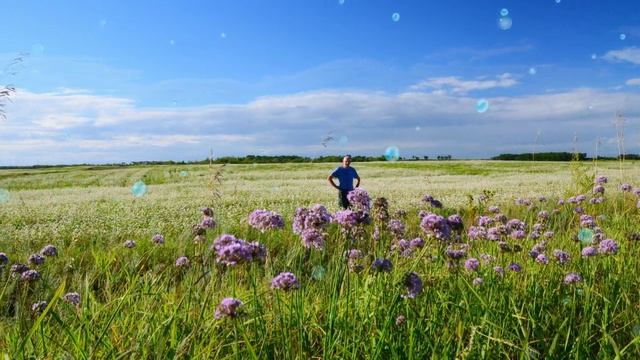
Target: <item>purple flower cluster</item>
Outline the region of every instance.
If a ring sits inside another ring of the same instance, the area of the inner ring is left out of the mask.
[[[582,281],[582,277],[579,274],[572,272],[566,275],[564,279],[564,283],[567,285],[574,284],[579,282]]]
[[[249,216],[248,221],[251,226],[263,232],[272,229],[280,229],[284,228],[284,220],[281,215],[271,211],[264,209],[257,209],[252,212]]]
[[[479,286],[483,285],[484,281],[483,282],[483,278],[479,277],[475,278],[474,278],[473,282],[472,282],[474,286]]]
[[[21,280],[29,282],[32,282],[40,279],[40,274],[35,270],[27,270],[21,273]]]
[[[543,265],[547,265],[549,261],[549,260],[545,254],[539,254],[535,259],[536,263]]]
[[[624,192],[631,192],[633,189],[632,185],[627,183],[624,183],[620,185],[620,190]]]
[[[455,260],[459,260],[467,255],[467,246],[463,245],[460,246],[450,246],[446,249],[445,253],[450,259]]]
[[[175,263],[175,267],[180,268],[187,268],[190,266],[190,262],[188,258],[184,256],[177,258]]]
[[[507,268],[509,270],[518,273],[520,273],[522,270],[521,266],[517,263],[510,263]]]
[[[287,291],[294,289],[298,289],[300,286],[296,277],[293,273],[289,272],[283,272],[278,275],[272,279],[271,284],[271,289],[277,289]]]
[[[466,260],[464,265],[466,270],[471,271],[476,271],[479,269],[480,265],[480,263],[478,259],[474,258],[470,258]]]
[[[443,206],[442,202],[436,199],[432,196],[428,194],[427,194],[423,197],[422,201],[428,203],[431,207],[436,208],[442,208]]]
[[[366,190],[360,188],[356,188],[347,194],[347,199],[352,206],[358,211],[365,212],[369,212],[371,203],[370,198]]]
[[[601,176],[597,176],[595,180],[595,184],[601,185],[607,183],[608,181],[607,177],[605,176],[599,175]]]
[[[333,218],[335,222],[339,224],[342,228],[347,230],[355,227],[358,223],[358,218],[357,213],[351,210],[347,209],[345,210],[337,211]]]
[[[371,266],[372,270],[376,271],[377,272],[389,272],[393,269],[393,265],[389,259],[383,258],[376,258],[374,262],[373,262]]]
[[[312,228],[308,228],[303,231],[301,235],[302,244],[306,248],[312,248],[320,250],[324,248],[325,240],[324,233],[316,229]]]
[[[518,198],[515,200],[515,204],[517,205],[526,206],[530,206],[532,203],[530,199],[524,198]]]
[[[399,220],[390,220],[388,224],[388,228],[394,237],[394,238],[398,239],[403,237],[405,233],[405,225]]]
[[[152,242],[158,245],[164,244],[165,243],[165,239],[163,235],[159,234],[155,234],[152,238]]]
[[[400,254],[402,256],[408,257],[416,250],[423,247],[425,243],[423,239],[419,238],[416,238],[409,241],[404,239],[400,239],[393,244],[391,248],[393,250],[397,250]]]
[[[233,266],[242,263],[247,263],[256,260],[263,260],[266,255],[266,248],[261,244],[257,242],[250,243],[244,240],[235,238],[233,235],[223,234],[214,241],[212,248],[217,254],[216,262],[229,266]]]
[[[420,226],[425,233],[429,236],[435,237],[437,239],[441,241],[449,241],[451,237],[451,228],[449,222],[442,216],[430,213],[425,216],[422,219]]]
[[[12,276],[15,276],[20,275],[29,270],[29,268],[27,265],[19,263],[17,263],[12,265],[10,270],[12,274]]]
[[[605,189],[603,185],[595,185],[592,190],[593,194],[604,194]]]
[[[596,224],[595,221],[592,216],[585,214],[584,214],[580,216],[580,223],[581,227],[586,228],[591,228],[595,227]]]
[[[410,272],[404,275],[403,283],[407,292],[407,293],[401,296],[404,298],[408,298],[412,299],[418,296],[422,292],[423,288],[423,284],[421,279],[418,274],[414,272]]]
[[[294,233],[300,235],[305,230],[311,228],[319,230],[325,228],[330,223],[332,219],[331,215],[323,205],[319,204],[315,204],[311,209],[303,208],[296,209],[292,225]]]
[[[487,210],[491,213],[500,213],[500,208],[497,206],[489,206]]]
[[[470,240],[483,240],[487,238],[488,237],[487,230],[485,227],[479,226],[470,226],[467,231],[467,235]]]
[[[126,248],[130,249],[135,247],[136,246],[136,242],[133,240],[126,240],[123,245]]]
[[[464,225],[463,220],[461,216],[457,214],[451,214],[447,219],[447,221],[450,227],[453,231],[461,231],[464,229]]]
[[[44,256],[51,257],[57,256],[58,254],[57,248],[54,246],[50,244],[47,245],[41,249],[40,254]]]
[[[81,295],[76,292],[70,292],[66,294],[65,294],[63,298],[66,301],[71,304],[75,306],[79,306],[81,302]]]
[[[582,257],[584,258],[596,256],[598,255],[598,250],[594,247],[590,246],[586,246],[588,247],[583,248],[581,252]]]
[[[45,310],[48,305],[48,302],[46,301],[39,301],[35,303],[33,303],[31,308],[33,313],[39,313]]]
[[[618,251],[618,245],[614,240],[610,239],[605,239],[599,243],[598,250],[599,253],[606,255],[615,255]]]
[[[28,259],[28,263],[32,265],[40,265],[44,264],[45,260],[45,257],[37,253],[33,253],[35,254],[30,255]]]
[[[570,260],[570,255],[566,252],[562,250],[558,249],[554,249],[553,251],[553,255],[558,262],[562,265],[563,265],[569,262]]]
[[[239,309],[243,304],[243,302],[234,298],[228,297],[223,299],[217,307],[214,316],[217,320],[225,317],[228,318],[235,318],[240,314]]]

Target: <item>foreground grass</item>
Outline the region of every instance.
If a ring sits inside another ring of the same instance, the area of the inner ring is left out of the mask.
[[[74,168],[0,171],[0,187],[10,190],[11,198],[0,214],[0,249],[14,262],[25,262],[28,256],[51,242],[61,253],[38,268],[43,278],[31,286],[12,278],[7,268],[0,270],[0,351],[13,357],[136,358],[426,358],[634,358],[640,355],[640,334],[637,244],[625,238],[639,228],[634,195],[619,193],[616,184],[638,178],[638,167],[631,163],[620,170],[617,163],[599,164],[599,173],[609,176],[606,203],[584,206],[588,215],[606,215],[599,223],[607,235],[620,243],[620,252],[615,256],[580,259],[580,245],[572,240],[580,225],[570,206],[555,206],[556,198],[578,194],[579,180],[568,163],[473,162],[366,163],[355,164],[371,197],[387,197],[392,211],[406,209],[407,238],[423,236],[417,215],[424,193],[432,194],[446,205],[440,214],[460,213],[468,227],[483,210],[476,198],[485,190],[509,217],[522,219],[531,227],[537,210],[560,210],[548,224],[556,233],[547,248],[568,250],[573,260],[568,264],[535,265],[526,253],[536,241],[523,239],[523,252],[503,254],[492,242],[475,242],[468,256],[493,255],[497,261],[474,275],[462,270],[447,271],[443,244],[427,239],[428,246],[407,259],[389,251],[392,236],[384,231],[379,242],[372,241],[370,225],[365,238],[355,243],[346,240],[334,224],[330,227],[326,250],[307,253],[290,227],[295,208],[323,202],[332,211],[337,210],[334,191],[326,184],[326,175],[336,164],[306,164],[225,166],[221,183],[211,182],[213,170],[206,166],[168,166],[109,169]],[[265,244],[270,252],[265,262],[227,268],[217,265],[208,245],[222,232]],[[352,247],[364,251],[367,265],[376,257],[389,256],[395,267],[391,273],[375,274],[368,268],[361,274],[348,273],[343,253]],[[283,213],[288,226],[283,230],[262,233],[247,226],[246,216],[258,207]],[[199,207],[213,206],[219,226],[208,234],[207,244],[193,244],[190,227],[199,220]],[[236,319],[214,320],[215,306],[228,295],[243,300],[245,315]],[[270,280],[282,270],[297,274],[302,288],[286,294],[269,289]],[[403,299],[402,277],[408,271],[416,271],[425,283],[425,291],[414,300]],[[538,203],[535,211],[513,205],[513,197],[536,197],[544,194],[550,201]],[[524,270],[501,278],[492,271],[493,264],[505,267],[512,262],[522,263]],[[148,195],[133,199],[128,188],[141,178],[149,185]],[[59,297],[70,290],[82,294],[82,305],[73,308]],[[579,286],[566,286],[561,282],[567,272],[579,272],[584,280]],[[184,271],[173,267],[176,257],[184,255],[191,259],[192,266]],[[31,304],[39,300],[50,301],[43,314],[33,314]],[[168,239],[163,247],[154,246],[149,239],[158,232]],[[138,246],[131,250],[121,247],[125,239],[136,239]],[[484,277],[484,286],[471,285],[476,276]],[[326,270],[324,277],[312,276],[320,265]],[[396,325],[398,315],[405,315],[405,323]]]

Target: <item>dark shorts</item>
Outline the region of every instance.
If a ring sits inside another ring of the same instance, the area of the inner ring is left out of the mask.
[[[349,208],[350,204],[347,198],[347,194],[352,190],[344,190],[340,189],[339,192],[339,205],[344,209],[345,209]]]

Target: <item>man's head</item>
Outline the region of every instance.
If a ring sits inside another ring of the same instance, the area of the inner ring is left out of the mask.
[[[351,162],[351,155],[345,155],[342,161],[343,167],[349,167]]]

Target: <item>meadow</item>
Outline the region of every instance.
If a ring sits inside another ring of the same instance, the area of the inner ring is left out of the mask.
[[[0,266],[0,354],[13,358],[271,358],[275,359],[446,358],[536,358],[640,358],[639,223],[637,187],[640,171],[637,162],[584,162],[419,161],[354,163],[371,200],[368,220],[350,224],[333,221],[318,226],[325,243],[309,248],[294,227],[296,210],[321,204],[338,219],[337,195],[325,178],[337,164],[177,165],[122,167],[72,167],[0,170],[0,187],[9,191],[9,201],[0,204],[0,253],[6,254],[7,262]],[[266,252],[231,263],[214,243],[225,234],[260,244]],[[249,225],[249,215],[258,208],[281,214],[285,226],[259,229]],[[31,280],[10,268],[27,262],[40,276]],[[202,208],[211,208],[216,226],[196,227],[204,220]],[[148,186],[144,196],[132,196],[131,186],[140,179]],[[288,287],[272,280],[284,271],[295,275]],[[47,245],[54,245],[58,254],[34,258]],[[598,175],[608,177],[601,191],[594,188]],[[488,239],[489,227],[501,228],[496,239]],[[226,297],[242,301],[237,310],[230,302],[220,305]],[[459,213],[463,228],[446,221]],[[388,209],[379,207],[381,196],[388,200]],[[585,248],[594,248],[597,254],[585,254]],[[133,239],[135,247],[122,246]]]

